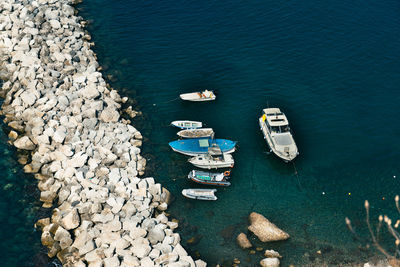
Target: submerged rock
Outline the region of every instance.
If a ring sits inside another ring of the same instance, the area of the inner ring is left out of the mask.
[[[241,248],[246,249],[252,247],[252,245],[248,239],[246,235],[247,234],[241,233],[237,236],[237,242]]]
[[[282,257],[279,253],[279,252],[272,250],[266,250],[264,254],[265,257],[270,258],[282,258]]]
[[[280,229],[274,224],[270,222],[270,221],[260,214],[253,212],[252,212],[249,217],[249,218],[251,225],[247,228],[252,232],[263,242],[285,240],[289,238],[289,234],[288,234]]]
[[[266,258],[260,261],[260,265],[263,267],[278,267],[280,266],[280,262],[278,258]]]

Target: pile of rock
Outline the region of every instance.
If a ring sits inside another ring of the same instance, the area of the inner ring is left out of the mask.
[[[254,212],[249,215],[249,220],[251,225],[248,228],[252,233],[258,237],[260,241],[265,242],[285,240],[289,238],[289,234],[278,228],[276,225],[272,223],[262,215]],[[266,250],[264,254],[264,259],[260,261],[260,265],[264,267],[276,267],[280,266],[280,261],[281,255],[277,252],[273,250]],[[237,242],[240,247],[244,249],[252,248],[252,245],[245,233],[240,233],[237,237]],[[262,250],[262,248],[259,249]]]
[[[0,78],[5,81],[0,92],[5,98],[2,108],[6,123],[13,129],[8,135],[18,149],[31,151],[31,161],[23,167],[26,172],[35,174],[41,194],[40,199],[45,207],[58,206],[53,211],[51,218],[45,218],[38,221],[37,225],[42,231],[42,243],[49,248],[48,253],[50,257],[56,256],[66,266],[206,266],[202,260],[194,262],[180,244],[180,235],[172,231],[179,225],[170,221],[163,212],[168,206],[169,192],[150,177],[141,179],[137,175],[143,175],[146,161],[140,154],[141,134],[125,120],[121,120],[119,111],[126,98],[121,98],[117,92],[108,88],[98,68],[96,57],[91,49],[90,36],[82,28],[84,23],[80,17],[75,16],[72,0],[1,0],[0,5]],[[137,114],[130,108],[131,113]]]

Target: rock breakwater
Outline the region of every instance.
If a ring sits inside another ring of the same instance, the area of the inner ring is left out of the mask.
[[[13,130],[8,134],[12,143],[19,149],[29,151],[30,156],[23,170],[36,176],[41,193],[40,198],[44,207],[53,209],[51,218],[43,218],[35,224],[42,230],[41,242],[48,247],[49,258],[57,256],[64,266],[206,266],[202,260],[194,261],[180,244],[180,234],[172,232],[179,225],[169,220],[163,211],[168,207],[169,192],[151,177],[139,178],[144,172],[146,161],[141,155],[142,134],[125,120],[120,118],[120,109],[127,98],[121,98],[117,92],[108,87],[100,72],[96,57],[91,48],[90,35],[82,29],[85,22],[76,15],[72,0],[2,0],[0,4],[0,78],[4,81],[0,93],[5,98],[2,108],[5,122]]]

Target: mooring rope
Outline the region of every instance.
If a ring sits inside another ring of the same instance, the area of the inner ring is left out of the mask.
[[[294,162],[292,160],[292,163],[295,173],[294,173],[297,179],[298,183],[299,186],[301,190],[304,190],[301,184],[299,179],[299,175],[296,167]]]
[[[162,104],[172,102],[177,100],[181,98],[179,97],[166,101],[158,103],[159,104]],[[153,106],[156,106],[157,104],[157,103],[153,103]]]

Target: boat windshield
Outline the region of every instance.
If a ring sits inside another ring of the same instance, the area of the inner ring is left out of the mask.
[[[268,116],[274,116],[285,115],[281,112],[279,113],[271,113],[265,114]]]
[[[285,126],[272,126],[270,127],[272,132],[280,133],[289,132],[290,130],[289,126],[287,125],[283,125]]]

